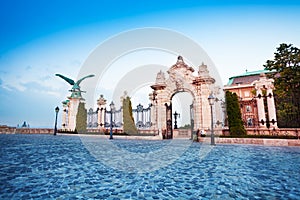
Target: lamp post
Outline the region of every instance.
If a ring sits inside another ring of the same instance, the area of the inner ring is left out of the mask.
[[[110,115],[111,113],[110,118],[110,138],[108,139],[113,139],[113,112],[115,108],[115,106],[113,102],[113,100],[110,105]]]
[[[158,131],[158,135],[159,135],[158,122],[158,108],[157,97],[157,93],[154,89],[152,99],[154,103],[155,101],[155,127],[156,127]]]
[[[177,117],[180,118],[180,114],[175,111],[176,112],[172,115],[174,115],[174,120],[175,118],[174,123],[174,129],[178,129],[177,122]]]
[[[208,98],[209,103],[211,110],[211,145],[215,145],[214,131],[213,124],[213,107],[215,99],[213,95],[211,94],[213,93],[211,93]]]
[[[59,109],[58,105],[55,109],[56,117],[55,116],[55,121],[54,134],[55,136],[57,133],[57,118],[59,110]]]

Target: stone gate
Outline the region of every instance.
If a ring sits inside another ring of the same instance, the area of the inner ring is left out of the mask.
[[[220,87],[215,85],[215,80],[209,73],[207,66],[203,63],[199,67],[197,72],[191,67],[186,64],[181,56],[178,56],[177,62],[167,70],[168,78],[166,78],[165,72],[160,71],[157,75],[155,84],[151,86],[153,92],[149,95],[152,102],[151,115],[152,129],[157,130],[162,138],[173,138],[172,122],[173,124],[172,115],[172,99],[175,94],[182,92],[187,92],[191,94],[193,99],[193,103],[191,106],[191,116],[193,123],[193,128],[192,133],[197,130],[209,130],[211,121],[210,106],[208,100],[208,96],[212,93],[215,97],[222,96],[223,92]],[[224,124],[224,111],[221,106],[221,99],[216,97],[216,102],[213,109],[214,115],[214,123],[216,127],[220,125],[220,129]]]

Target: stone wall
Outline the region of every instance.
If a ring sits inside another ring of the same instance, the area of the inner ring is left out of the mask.
[[[299,146],[300,148],[300,140],[298,139],[276,139],[256,138],[222,138],[216,137],[215,139],[215,143],[218,144],[247,144],[254,145],[273,146]],[[205,144],[210,144],[211,140],[210,137],[200,137],[199,139],[198,137],[198,142],[201,142]]]
[[[0,134],[14,134],[16,131],[16,127],[2,126],[0,126]]]
[[[0,134],[52,134],[54,133],[54,129],[48,128],[20,128],[4,126],[0,126]]]
[[[139,129],[138,132],[140,134],[157,134],[158,136],[158,130],[152,129]],[[100,133],[98,132],[104,133],[102,132],[106,133],[110,133],[110,129],[109,128],[107,129],[102,129],[101,132],[99,128],[91,128],[86,130],[88,131],[86,132],[95,133]],[[113,129],[113,133],[123,133],[123,130],[121,129]]]
[[[173,129],[173,138],[191,138],[191,129]]]
[[[17,128],[15,133],[24,134],[52,134],[54,133],[54,129],[48,128]]]
[[[264,128],[246,128],[247,134],[248,135],[260,135],[277,136],[294,136],[299,138],[300,136],[300,128],[296,129],[298,128],[268,128],[270,129]],[[223,129],[222,134],[223,135],[230,135],[229,133],[229,129]]]
[[[235,144],[254,144],[268,146],[300,146],[300,140],[292,139],[271,139],[253,138],[216,138],[216,143]]]

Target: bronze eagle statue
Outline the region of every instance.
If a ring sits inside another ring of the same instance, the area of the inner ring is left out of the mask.
[[[83,80],[87,78],[93,77],[96,75],[90,74],[92,75],[88,75],[76,81],[76,82],[73,80],[60,74],[54,74],[57,76],[63,79],[71,85],[73,85],[72,89],[69,91],[74,92],[83,92],[80,89],[80,84]]]

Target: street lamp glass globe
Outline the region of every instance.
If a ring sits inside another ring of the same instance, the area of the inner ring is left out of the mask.
[[[208,98],[209,104],[210,105],[212,106],[214,103],[215,98],[214,97],[211,93]]]
[[[113,100],[110,105],[110,109],[113,110],[115,109],[115,104],[114,106]]]
[[[58,105],[55,109],[55,112],[58,113],[59,112],[59,108]]]

